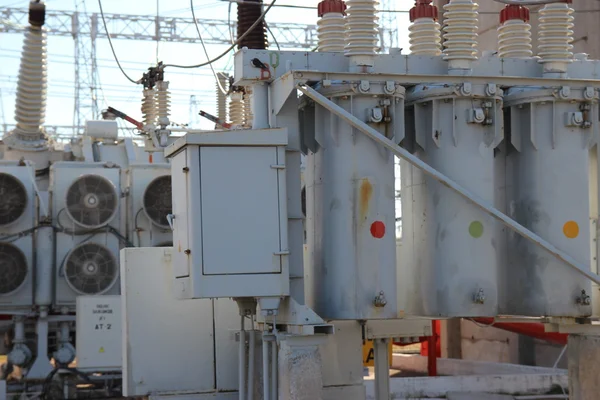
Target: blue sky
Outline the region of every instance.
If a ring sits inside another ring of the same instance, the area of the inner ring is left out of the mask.
[[[73,125],[74,66],[73,62],[74,42],[71,38],[48,35],[48,94],[46,120],[47,125]],[[172,120],[181,123],[192,122],[195,127],[210,129],[214,124],[198,119],[190,113],[190,96],[195,94],[198,108],[213,113],[215,109],[215,82],[209,67],[190,70],[167,70],[165,79],[169,80],[172,93]],[[132,84],[117,70],[107,39],[97,39],[97,62],[102,90],[98,90],[98,102],[100,110],[110,105],[140,120],[141,87]],[[0,125],[14,123],[14,100],[23,35],[0,33]],[[156,42],[121,40],[113,40],[117,55],[128,74],[137,79],[146,68],[156,61]],[[159,59],[165,63],[194,64],[206,61],[200,44],[166,43],[162,41],[159,45]],[[157,2],[153,0],[102,0],[104,13],[146,15],[156,15]],[[315,24],[317,19],[316,10],[291,9],[273,7],[267,18],[268,22]],[[195,0],[195,9],[197,18],[227,19],[228,3],[221,0]],[[99,12],[97,0],[46,0],[47,10],[74,10],[76,2],[82,12],[84,7],[90,13]],[[189,0],[158,0],[160,16],[177,16],[191,18]],[[408,48],[408,13],[395,13],[399,31],[399,47]],[[316,6],[320,0],[278,0],[278,4],[291,4],[307,6]],[[0,0],[0,7],[28,7],[28,0]],[[414,3],[410,0],[389,0],[395,10],[408,10]],[[232,65],[232,54],[214,64],[217,71],[230,70]],[[228,47],[218,45],[208,45],[209,55],[216,56]],[[232,19],[236,14],[235,3],[232,8]]]

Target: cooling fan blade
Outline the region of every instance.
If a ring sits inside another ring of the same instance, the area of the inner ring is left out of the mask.
[[[18,290],[25,281],[28,272],[27,261],[22,251],[15,246],[7,243],[0,243],[0,295],[6,295]]]
[[[16,221],[24,214],[27,203],[27,193],[25,188],[19,180],[13,176],[5,173],[0,173],[0,226],[6,226]]]
[[[84,175],[73,182],[67,191],[66,198],[66,210],[71,219],[81,227],[93,229],[105,225],[110,222],[116,213],[119,199],[114,185],[104,177],[97,175]]]
[[[168,229],[169,225],[167,220],[167,216],[172,213],[172,193],[171,176],[166,175],[154,179],[147,187],[144,193],[143,200],[143,207],[147,216],[154,224],[163,229]]]
[[[65,277],[69,285],[74,291],[85,295],[102,294],[111,288],[117,280],[118,272],[118,268],[116,260],[112,253],[104,246],[94,243],[85,243],[74,248],[68,256],[65,265]]]

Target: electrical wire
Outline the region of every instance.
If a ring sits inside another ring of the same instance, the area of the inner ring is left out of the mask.
[[[275,36],[271,30],[268,24],[265,21],[265,25],[267,29],[267,30],[273,39],[274,43],[275,43],[278,50],[279,51],[281,51],[281,48]]]
[[[57,227],[53,227],[59,232],[64,233],[75,236],[80,235],[85,235],[90,234],[95,235],[101,233],[110,233],[117,237],[120,241],[128,247],[135,247],[132,243],[113,227],[108,225],[101,226],[97,228],[85,230],[70,230],[64,227],[60,221],[60,217],[65,208],[62,208],[58,213],[56,219]]]
[[[164,67],[187,68],[198,68],[207,65],[211,64],[219,60],[228,54],[237,45],[244,39],[263,21],[267,14],[270,10],[275,4],[277,0],[273,0],[272,2],[265,10],[261,15],[247,31],[242,35],[225,51],[221,54],[215,58],[206,62],[200,64],[194,65],[190,65],[186,66],[173,64],[165,64]]]
[[[21,238],[29,235],[36,231],[40,226],[36,226],[19,232],[17,232],[10,234],[5,235],[5,234],[0,235],[0,243],[12,243],[17,240]]]
[[[207,49],[199,28],[197,20],[195,14],[193,0],[190,0],[190,5],[195,27],[197,32],[204,52],[206,56],[207,60],[210,60]],[[223,94],[227,95],[228,92],[224,89],[216,73],[212,63],[210,63],[209,66],[213,74],[219,89]]]
[[[133,80],[124,70],[121,66],[115,51],[107,26],[102,6],[101,0],[98,0],[99,7],[101,15],[102,20],[109,43],[114,59],[116,62],[123,75],[131,82],[135,84],[139,84],[140,83],[139,79],[138,81]]]

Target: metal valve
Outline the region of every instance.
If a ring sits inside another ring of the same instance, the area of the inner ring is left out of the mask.
[[[591,297],[588,295],[587,294],[585,290],[583,290],[582,289],[581,294],[578,298],[577,296],[576,302],[577,304],[585,306],[589,306],[591,303]]]
[[[385,307],[387,303],[387,299],[386,299],[383,291],[379,291],[381,292],[375,297],[374,302],[374,306],[379,308],[384,307]]]
[[[473,296],[473,302],[476,304],[484,304],[486,299],[485,295],[484,290],[480,288]]]

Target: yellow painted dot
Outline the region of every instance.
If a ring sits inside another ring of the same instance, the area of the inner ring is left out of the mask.
[[[579,228],[578,224],[574,221],[569,221],[564,224],[563,228],[563,232],[566,237],[572,239],[578,237],[579,233]]]

